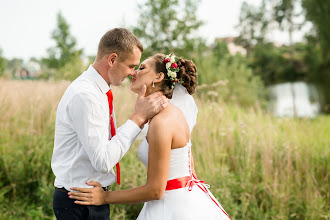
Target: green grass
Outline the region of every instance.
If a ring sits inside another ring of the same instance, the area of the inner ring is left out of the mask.
[[[211,102],[204,98],[195,97],[199,108],[198,121],[192,134],[193,150],[196,171],[199,178],[211,185],[210,189],[233,219],[330,219],[329,169],[330,159],[330,116],[321,116],[315,119],[278,119],[256,108],[242,109],[237,106]],[[52,212],[53,181],[54,177],[50,167],[50,162],[53,148],[54,126],[57,105],[69,82],[15,81],[0,81],[0,219],[55,219]],[[146,170],[135,154],[139,143],[138,140],[121,162],[122,178],[122,186],[113,186],[114,190],[128,188],[144,184],[146,179]],[[133,110],[136,96],[125,86],[114,88],[116,113],[118,124],[123,124]],[[111,219],[135,219],[143,204],[138,205],[111,205]]]

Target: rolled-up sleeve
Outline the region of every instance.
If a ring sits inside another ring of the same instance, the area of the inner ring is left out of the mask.
[[[68,106],[69,114],[73,123],[74,129],[77,133],[78,138],[87,154],[91,163],[95,170],[102,173],[107,173],[111,171],[115,164],[119,162],[126,153],[137,136],[141,131],[140,127],[130,120],[117,129],[116,134],[110,141],[109,138],[109,128],[108,119],[104,117],[104,111],[101,107],[100,97],[96,97],[88,93],[79,93],[74,96]]]

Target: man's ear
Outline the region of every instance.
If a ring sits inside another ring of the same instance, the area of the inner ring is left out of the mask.
[[[112,53],[108,56],[107,61],[107,62],[109,66],[113,66],[114,64],[118,59],[118,55],[116,53]]]
[[[154,81],[156,83],[161,82],[164,78],[165,76],[163,72],[161,72],[157,74],[157,76]]]

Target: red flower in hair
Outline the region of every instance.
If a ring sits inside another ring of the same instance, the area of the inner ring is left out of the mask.
[[[163,61],[166,63],[170,62],[170,58],[167,58]]]
[[[173,68],[177,68],[177,63],[172,63],[171,67]]]

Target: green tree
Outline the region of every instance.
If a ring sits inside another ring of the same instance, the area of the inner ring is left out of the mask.
[[[306,39],[307,43],[305,47],[305,52],[304,61],[306,64],[308,68],[308,76],[310,80],[315,81],[319,81],[319,74],[315,74],[320,71],[320,67],[322,66],[322,60],[323,62],[322,56],[321,47],[318,39],[315,33],[312,33],[305,36],[305,41]]]
[[[49,48],[48,51],[48,58],[43,59],[43,62],[50,68],[58,69],[64,66],[68,63],[74,60],[76,56],[80,56],[82,54],[82,50],[77,50],[76,47],[76,41],[75,39],[71,34],[69,29],[69,25],[61,13],[57,13],[57,27],[52,33],[52,38],[55,42],[55,47]]]
[[[237,26],[239,33],[239,37],[235,41],[239,44],[243,46],[247,51],[247,56],[250,57],[253,48],[259,41],[263,42],[264,40],[267,29],[269,23],[269,19],[266,15],[266,5],[264,0],[260,7],[253,6],[245,2],[242,3],[239,20],[239,24]]]
[[[0,75],[1,77],[4,73],[7,66],[7,61],[2,55],[2,50],[0,47]]]
[[[254,48],[251,61],[251,66],[254,70],[255,74],[259,75],[264,82],[269,85],[279,81],[286,80],[293,80],[287,76],[292,70],[291,66],[290,61],[283,56],[283,51],[279,48],[275,47],[273,43],[263,43],[259,42]]]
[[[14,58],[10,60],[8,60],[8,62],[7,67],[9,71],[10,72],[11,72],[13,78],[17,77],[16,76],[16,73],[21,66],[23,65],[23,61],[22,59]]]
[[[319,0],[303,0],[302,2],[302,6],[303,6],[306,12],[306,18],[313,23],[316,30],[317,36],[319,40],[322,53],[323,64],[324,64],[326,68],[330,68],[330,30],[329,26],[330,22],[330,3],[329,1]]]
[[[198,49],[199,44],[203,41],[195,36],[197,30],[203,23],[197,19],[196,14],[199,0],[185,0],[181,1],[177,0],[147,0],[147,3],[139,5],[140,11],[140,15],[137,26],[133,28],[133,31],[136,36],[140,38],[145,48],[144,58],[158,52],[165,53],[173,51],[179,55],[191,58]]]
[[[71,61],[64,66],[57,70],[55,74],[55,79],[59,79],[59,80],[63,79],[72,81],[75,79],[86,69],[86,65],[84,65],[82,59],[79,57],[81,56],[75,56]]]
[[[275,6],[273,10],[273,15],[274,19],[278,24],[281,30],[286,31],[288,32],[289,36],[290,57],[290,61],[293,62],[294,58],[294,50],[293,35],[294,31],[300,28],[301,24],[294,23],[294,19],[300,15],[296,12],[296,8],[298,1],[299,0],[276,0],[275,3]],[[272,0],[268,0],[273,3],[274,3],[274,1]]]
[[[220,64],[220,61],[225,58],[225,57],[229,55],[229,52],[227,44],[225,41],[225,40],[220,39],[216,39],[214,43],[214,46],[212,50],[214,58],[215,58],[215,62],[218,64]]]
[[[220,62],[214,59],[214,56],[208,56],[204,58],[199,67],[199,75],[201,84],[198,88],[197,93],[203,100],[206,96],[214,101],[219,101],[221,100],[228,104],[228,103],[237,104],[241,107],[250,107],[259,102],[263,102],[265,98],[265,89],[262,81],[259,76],[257,76],[253,73],[253,69],[248,66],[246,58],[239,55],[232,56],[228,54],[223,57]]]
[[[329,26],[330,20],[330,2],[322,0],[302,0],[302,5],[306,13],[306,19],[312,22],[313,28],[311,32],[306,36],[307,44],[308,42],[305,60],[308,66],[309,73],[308,74],[310,79],[314,82],[318,84],[320,88],[324,91],[324,101],[323,105],[324,107],[323,111],[330,114],[330,93],[329,89],[330,81],[330,30]]]

